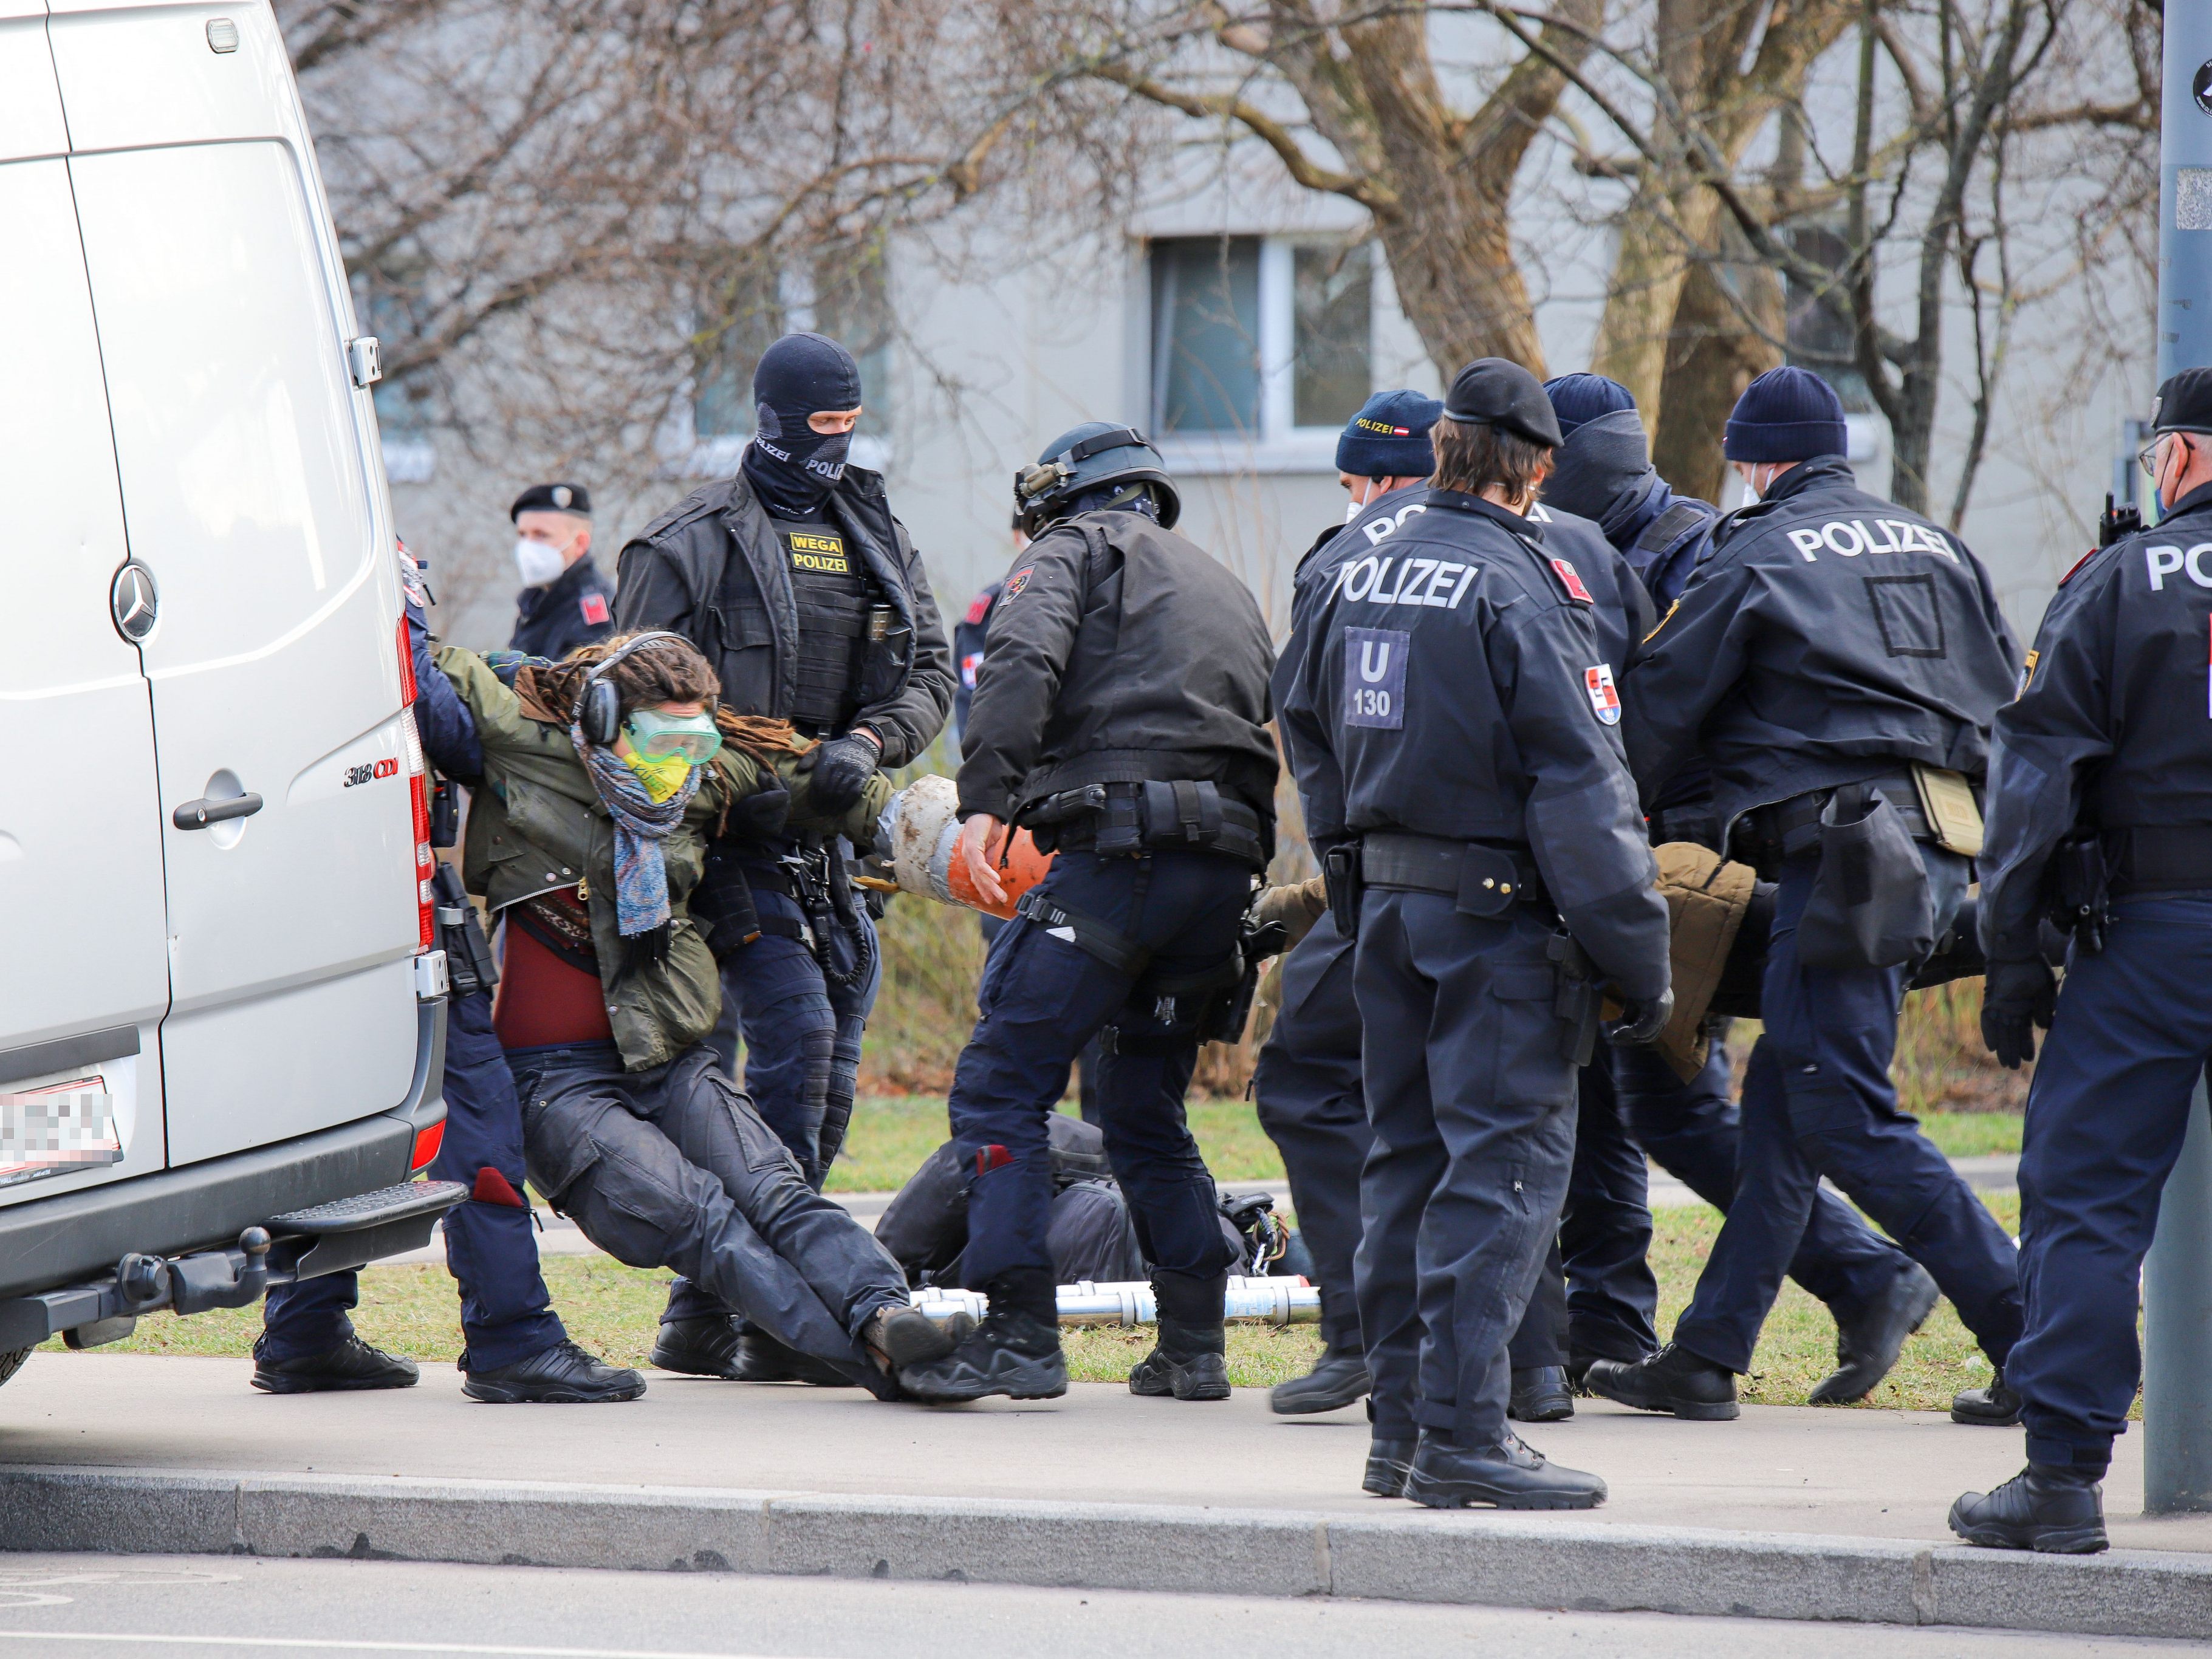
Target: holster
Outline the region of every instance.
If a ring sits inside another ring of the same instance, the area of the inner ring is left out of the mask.
[[[1564,930],[1553,934],[1547,943],[1547,956],[1554,965],[1554,1012],[1562,1023],[1562,1052],[1578,1069],[1591,1062],[1601,1020],[1602,998],[1593,963],[1572,935]]]
[[[1271,854],[1271,825],[1250,807],[1233,799],[1224,800],[1215,782],[1200,780],[1086,785],[1048,796],[1017,813],[1018,825],[1029,830],[1040,851],[1090,851],[1103,856],[1131,856],[1162,849],[1200,848],[1226,853],[1263,869]]]
[[[1322,860],[1324,884],[1333,922],[1340,937],[1348,941],[1356,939],[1363,888],[1361,848],[1355,839],[1328,849]]]
[[[448,980],[456,998],[490,992],[498,985],[498,969],[478,917],[453,866],[441,863],[436,866],[432,885],[440,946],[447,953]]]
[[[2076,830],[2058,842],[2047,866],[2045,878],[2050,920],[2063,933],[2070,933],[2079,947],[2090,954],[2100,953],[2109,923],[2110,872],[2101,838],[2095,830]]]
[[[1869,784],[1838,787],[1819,815],[1820,863],[1797,933],[1798,957],[1809,966],[1832,969],[1883,969],[1915,962],[1929,954],[1935,943],[1933,907],[1926,869],[1911,835],[1893,803]]]

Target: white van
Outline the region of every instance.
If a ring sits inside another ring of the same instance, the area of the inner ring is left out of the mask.
[[[441,1129],[445,978],[430,908],[427,781],[411,720],[400,584],[371,396],[376,342],[356,337],[348,288],[286,52],[267,3],[119,4],[107,0],[0,0],[0,1377],[56,1330],[78,1346],[120,1337],[140,1311],[246,1304],[268,1284],[416,1246],[459,1188],[404,1182],[434,1157]]]

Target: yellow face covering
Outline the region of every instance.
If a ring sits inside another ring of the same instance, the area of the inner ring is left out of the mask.
[[[649,756],[635,749],[622,758],[638,778],[650,801],[657,805],[671,798],[682,787],[691,763],[682,755]]]

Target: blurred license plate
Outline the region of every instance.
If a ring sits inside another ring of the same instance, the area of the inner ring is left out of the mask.
[[[114,1125],[112,1099],[102,1079],[95,1076],[15,1093],[0,1092],[0,1187],[118,1162],[124,1155]]]

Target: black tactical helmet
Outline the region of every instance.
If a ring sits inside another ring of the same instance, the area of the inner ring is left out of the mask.
[[[1035,535],[1039,528],[1063,514],[1066,501],[1108,484],[1148,485],[1155,500],[1161,527],[1171,529],[1180,515],[1180,500],[1159,456],[1143,435],[1131,428],[1093,421],[1067,431],[1046,447],[1037,463],[1017,472],[1014,486],[1016,520],[1024,533]]]

